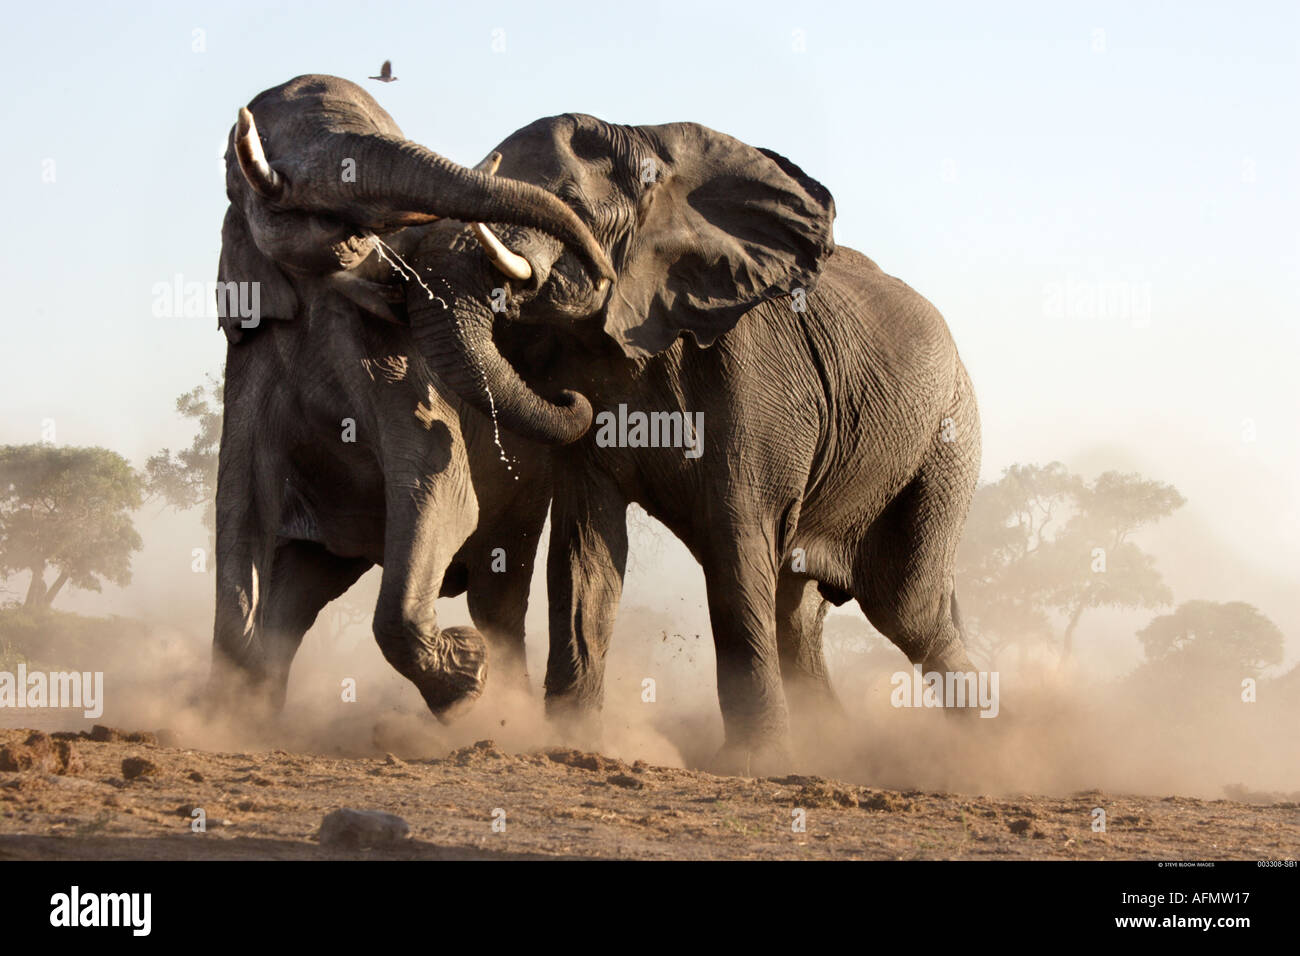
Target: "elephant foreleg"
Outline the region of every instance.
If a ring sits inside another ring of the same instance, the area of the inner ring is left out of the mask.
[[[488,524],[481,524],[467,545],[468,583],[467,601],[471,617],[486,639],[496,679],[526,691],[529,687],[525,642],[525,622],[537,548],[549,501],[545,498],[539,502],[515,502],[501,515],[494,515]]]
[[[374,618],[374,635],[383,655],[398,672],[414,683],[431,711],[442,720],[448,718],[456,706],[469,703],[481,696],[487,676],[487,649],[482,636],[474,627],[439,628],[436,607],[445,572],[477,521],[477,503],[468,481],[468,468],[461,458],[441,473],[390,476],[386,491],[386,525],[382,582]]]
[[[255,516],[243,497],[229,496],[224,500],[219,493],[215,567],[216,585],[212,667],[207,692],[208,705],[228,714],[247,713],[246,701],[263,692],[266,676],[266,658],[259,627],[266,582],[272,556],[271,539],[255,525]]]
[[[710,617],[717,654],[718,693],[727,742],[719,766],[723,771],[757,773],[782,767],[789,762],[788,716],[779,657],[776,620],[777,558],[770,545],[774,534],[720,529],[704,567]]]
[[[546,713],[568,733],[587,741],[599,735],[599,715],[603,704],[606,655],[620,599],[627,556],[626,500],[614,486],[597,478],[561,475],[555,478],[548,566],[550,643],[546,679]]]

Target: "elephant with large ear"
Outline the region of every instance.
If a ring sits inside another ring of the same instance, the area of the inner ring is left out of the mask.
[[[570,205],[608,252],[616,273],[611,289],[592,281],[582,261],[554,237],[527,226],[502,229],[499,250],[481,249],[468,239],[475,227],[441,222],[422,233],[411,254],[445,279],[453,293],[433,302],[407,286],[411,331],[436,373],[472,405],[501,409],[501,426],[536,436],[540,422],[562,423],[563,411],[543,396],[559,387],[575,389],[593,405],[596,425],[580,440],[551,452],[554,484],[548,578],[551,647],[546,680],[548,714],[586,722],[602,705],[604,660],[625,568],[627,504],[637,502],[679,537],[703,565],[715,646],[727,766],[787,753],[787,690],[801,678],[825,685],[819,642],[824,602],[856,599],[873,624],[926,670],[969,670],[954,597],[953,560],[979,467],[979,423],[972,387],[945,323],[931,303],[857,251],[833,245],[831,194],[788,159],[695,124],[623,127],[580,114],[536,121],[502,142],[500,174],[542,187]],[[511,363],[501,349],[540,329],[547,345]],[[494,322],[492,290],[504,288],[508,323]],[[573,435],[556,427],[551,437],[564,442]]]
[[[219,698],[253,688],[276,709],[282,704],[291,660],[319,611],[375,563],[384,569],[373,626],[385,658],[416,685],[431,710],[441,716],[482,693],[489,647],[507,671],[523,672],[523,620],[535,551],[549,501],[549,460],[528,439],[498,431],[432,375],[403,324],[404,294],[391,261],[412,238],[410,226],[446,216],[477,221],[479,241],[498,242],[486,223],[523,223],[573,250],[596,284],[608,281],[606,254],[569,207],[536,186],[493,176],[498,155],[469,170],[406,140],[390,117],[359,86],[331,77],[303,76],[261,94],[239,113],[227,148],[227,208],[219,267],[219,314],[228,339],[223,430],[219,458],[213,688]],[[434,601],[467,588],[474,627],[439,628]],[[590,407],[572,396],[561,414],[584,423]],[[516,411],[504,398],[499,411],[512,417]],[[387,234],[393,247],[384,253],[379,234]]]

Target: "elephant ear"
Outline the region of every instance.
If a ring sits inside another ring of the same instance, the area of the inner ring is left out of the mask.
[[[276,265],[257,248],[243,216],[232,206],[227,209],[222,228],[222,246],[219,260],[217,297],[218,323],[231,344],[239,343],[247,331],[253,330],[256,326],[243,327],[243,317],[237,314],[226,315],[225,302],[240,302],[238,292],[232,297],[222,291],[227,283],[256,283],[258,321],[273,319],[293,319],[298,309],[298,299],[292,284]],[[252,302],[251,291],[243,294],[243,302]]]
[[[700,346],[708,346],[737,323],[741,316],[761,301],[811,289],[833,248],[834,203],[829,191],[785,158],[694,123],[635,128],[649,152],[640,158],[635,222],[616,261],[617,279],[606,306],[605,329],[632,358],[665,351],[683,333],[689,333]]]

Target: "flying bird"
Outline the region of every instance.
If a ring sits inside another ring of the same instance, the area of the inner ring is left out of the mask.
[[[399,79],[392,75],[391,61],[385,60],[382,65],[379,75],[368,77],[373,80],[378,80],[385,83],[392,82]]]

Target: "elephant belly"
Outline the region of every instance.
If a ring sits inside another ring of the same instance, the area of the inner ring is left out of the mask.
[[[383,558],[385,513],[382,482],[377,489],[334,475],[316,475],[309,481],[302,476],[287,479],[284,484],[281,505],[281,519],[277,532],[281,537],[318,543],[339,557],[362,557],[379,564]]]

